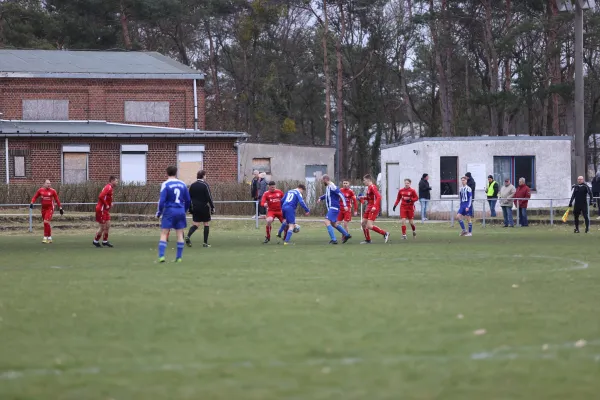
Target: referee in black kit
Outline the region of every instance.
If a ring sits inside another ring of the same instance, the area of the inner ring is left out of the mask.
[[[203,169],[197,173],[197,181],[190,186],[189,191],[192,205],[191,210],[193,218],[193,224],[190,228],[188,234],[185,238],[185,241],[188,247],[192,247],[191,239],[190,239],[193,234],[199,227],[202,222],[204,226],[204,240],[203,247],[211,247],[208,243],[209,231],[209,223],[211,220],[211,214],[214,214],[214,205],[210,191],[209,185],[204,180],[206,173]]]
[[[591,205],[593,197],[590,187],[585,183],[583,175],[577,178],[577,184],[573,185],[572,190],[572,195],[569,203],[569,207],[572,207],[574,202],[573,212],[575,221],[575,226],[574,233],[579,233],[579,216],[583,213],[586,228],[584,233],[589,233],[589,225],[590,225],[588,213],[588,206]]]

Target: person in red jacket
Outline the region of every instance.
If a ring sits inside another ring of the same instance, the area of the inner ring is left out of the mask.
[[[520,200],[523,199],[527,199],[531,198],[531,190],[526,184],[525,178],[519,178],[519,184],[514,195],[515,200],[514,203],[518,211],[519,225],[523,227],[527,227],[528,223],[527,214],[528,200]]]
[[[98,202],[96,206],[96,220],[99,224],[99,228],[95,236],[93,243],[94,247],[114,247],[108,240],[110,225],[110,210],[112,206],[114,188],[118,183],[118,179],[114,176],[110,176],[108,184],[102,190],[98,198]],[[102,246],[99,242],[102,236]]]
[[[342,222],[344,229],[348,232],[348,224],[352,219],[352,215],[357,216],[358,210],[358,205],[357,198],[354,192],[350,187],[350,181],[346,180],[342,182],[343,187],[339,190],[345,198],[348,206],[348,210],[341,209],[338,218],[338,222]]]
[[[39,198],[41,198],[41,212],[44,228],[44,234],[42,243],[52,243],[51,228],[50,222],[51,222],[53,215],[55,202],[58,207],[61,215],[64,214],[57,192],[52,188],[50,180],[46,180],[43,187],[37,190],[30,203],[30,208],[33,209],[35,201]]]
[[[396,201],[393,207],[394,212],[399,203],[401,204],[400,213],[400,217],[402,221],[402,239],[407,240],[406,231],[407,231],[406,222],[408,220],[411,226],[413,234],[413,238],[416,238],[416,228],[414,223],[415,203],[419,198],[417,193],[411,186],[411,179],[406,178],[404,181],[405,187],[399,190]]]

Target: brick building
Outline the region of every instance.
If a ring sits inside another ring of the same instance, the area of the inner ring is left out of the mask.
[[[88,181],[105,181],[108,175],[114,174],[129,182],[158,182],[163,180],[166,165],[179,164],[182,179],[190,181],[199,168],[204,168],[211,176],[223,181],[236,181],[238,176],[237,141],[245,136],[241,133],[205,131],[205,108],[204,75],[199,72],[157,53],[139,52],[54,51],[44,50],[0,50],[0,143],[4,163],[0,163],[0,176],[5,183],[24,183],[39,182],[46,178],[63,183],[78,183]]]

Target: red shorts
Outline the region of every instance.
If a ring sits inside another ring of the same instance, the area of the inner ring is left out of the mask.
[[[352,211],[350,210],[346,211],[342,210],[341,209],[338,215],[337,221],[340,222],[342,221],[349,222],[352,220]]]
[[[270,218],[277,219],[281,222],[283,222],[284,219],[282,211],[268,211],[267,214],[267,218]]]
[[[415,211],[414,205],[413,207],[407,208],[402,208],[401,206],[400,213],[400,218],[403,219],[410,219],[408,220],[414,219]]]
[[[103,210],[96,210],[96,222],[103,224],[111,220],[109,211]]]
[[[45,221],[51,221],[53,216],[54,208],[55,207],[49,207],[47,208],[42,208],[41,211],[42,219]]]
[[[379,214],[380,210],[377,208],[371,211],[364,212],[363,216],[363,220],[364,219],[371,221],[375,221],[377,218]]]

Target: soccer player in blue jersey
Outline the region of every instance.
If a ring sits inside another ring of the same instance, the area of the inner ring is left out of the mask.
[[[286,228],[287,232],[285,236],[284,246],[290,242],[295,225],[296,209],[299,203],[305,211],[305,215],[308,216],[310,211],[304,201],[302,196],[306,188],[304,184],[299,184],[298,187],[287,192],[284,199],[282,207],[283,216],[287,224]]]
[[[324,223],[331,239],[329,244],[337,245],[338,243],[334,232],[334,228],[338,230],[342,235],[342,242],[346,243],[352,236],[340,225],[337,222],[340,211],[340,207],[344,207],[342,211],[348,211],[348,206],[345,198],[338,187],[333,183],[328,175],[322,175],[322,181],[326,188],[325,190],[325,194],[320,197],[318,201],[325,201],[328,211]],[[341,199],[342,204],[339,203]]]
[[[471,188],[467,185],[468,179],[466,176],[461,178],[461,182],[462,186],[460,189],[460,207],[457,214],[457,218],[462,229],[460,236],[472,236],[472,227],[473,227],[471,219],[473,215],[473,203],[472,205],[473,196]],[[466,217],[468,224],[468,233],[465,228],[464,219]]]
[[[166,171],[168,178],[161,186],[160,197],[156,217],[159,218],[162,216],[160,241],[158,247],[159,262],[165,262],[165,253],[167,246],[167,240],[170,229],[175,229],[177,236],[177,252],[175,262],[182,262],[182,257],[184,246],[184,230],[186,227],[186,214],[190,207],[191,201],[188,189],[184,182],[177,179],[177,167],[173,166],[169,166]]]

